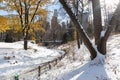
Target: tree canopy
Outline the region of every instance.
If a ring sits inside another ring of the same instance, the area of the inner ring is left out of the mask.
[[[34,32],[38,30],[46,31],[41,27],[44,19],[47,13],[47,9],[46,11],[43,7],[48,1],[49,0],[3,0],[3,2],[5,6],[2,6],[2,9],[9,11],[14,11],[15,13],[15,14],[9,17],[10,22],[9,25],[9,26],[14,27],[11,29],[14,29],[17,33],[17,31],[21,31],[23,33],[24,41],[25,41],[27,41],[28,37],[29,34],[33,34],[31,35],[35,36]],[[26,45],[28,44],[24,42],[24,49],[27,49],[27,46],[25,48],[25,44]]]
[[[11,28],[7,25],[8,21],[8,18],[4,17],[5,16],[0,16],[0,32],[3,32],[10,29]]]

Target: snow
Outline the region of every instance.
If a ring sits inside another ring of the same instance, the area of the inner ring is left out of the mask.
[[[77,48],[77,45],[75,41],[71,42],[70,42],[67,44],[62,45],[59,47],[57,48],[62,49],[68,49],[69,51],[66,57],[59,62],[58,62],[56,66],[52,67],[52,69],[42,74],[41,73],[40,80],[120,80],[120,53],[120,34],[118,34],[116,35],[110,36],[110,37],[107,43],[107,55],[105,56],[98,54],[97,58],[95,58],[92,62],[90,59],[90,54],[86,47],[82,44],[80,49]],[[50,50],[45,48],[46,47],[38,47],[37,45],[30,42],[29,43],[29,47],[30,49],[26,51],[22,49],[23,45],[23,42],[7,43],[2,43],[4,42],[0,43],[0,66],[0,76],[1,78],[5,76],[6,75],[11,75],[21,74],[19,73],[23,71],[22,70],[29,68],[44,62],[50,60],[55,57],[59,55],[58,51],[54,50]],[[28,79],[26,80],[37,80],[36,77],[35,78],[36,71],[35,73],[34,71],[32,75],[30,74],[27,75]],[[9,56],[12,58],[9,60],[4,60],[4,56]],[[33,52],[36,51],[37,48],[37,52]],[[15,54],[15,58],[13,57]],[[17,62],[17,63],[15,62],[16,60]]]
[[[100,37],[104,37],[106,32],[107,31],[101,31],[101,33]]]
[[[19,41],[19,42],[10,43],[0,42],[0,79],[4,77],[10,76],[14,76],[17,72],[18,74],[22,73],[25,69],[26,70],[30,68],[34,68],[36,66],[40,65],[40,64],[51,60],[57,57],[58,56],[62,55],[61,52],[62,51],[56,50],[52,50],[51,48],[51,50],[44,47],[41,47],[31,41],[29,41],[28,46],[29,49],[28,50],[24,50],[23,47],[23,41]]]
[[[83,43],[83,46],[82,44],[80,49],[77,49],[77,47],[75,43],[72,43],[72,42],[67,45],[67,48],[70,48],[70,50],[69,54],[71,54],[72,55],[67,55],[61,62],[59,62],[57,66],[52,69],[52,70],[47,72],[44,74],[42,74],[40,79],[43,80],[120,80],[120,53],[119,55],[120,51],[120,34],[116,35],[114,35],[109,38],[107,45],[107,54],[106,56],[100,55],[98,55],[96,59],[92,61],[91,62],[89,56],[90,56],[88,51],[85,47]],[[62,65],[60,68],[59,65],[62,64]],[[58,47],[61,48],[62,48],[62,46]],[[104,61],[99,61],[99,60],[103,60]],[[73,52],[75,53],[73,56]],[[63,47],[65,47],[64,45]],[[73,58],[74,56],[74,60]]]

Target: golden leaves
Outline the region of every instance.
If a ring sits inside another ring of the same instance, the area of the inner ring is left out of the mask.
[[[4,16],[0,16],[0,32],[5,32],[5,31],[10,29],[10,27],[6,24],[8,23],[8,19],[5,17]]]
[[[8,9],[10,11],[15,11],[16,13],[15,15],[10,17],[8,21],[8,24],[12,30],[13,29],[15,33],[23,31],[27,32],[25,31],[28,30],[29,34],[33,35],[34,37],[35,35],[35,31],[40,31],[38,30],[45,32],[45,29],[42,27],[43,21],[45,17],[48,12],[47,10],[43,9],[43,6],[49,1],[47,0],[5,0],[6,4],[6,9],[3,10],[7,10]],[[40,20],[38,20],[34,17],[39,16],[40,16]],[[4,20],[2,20],[1,24],[3,21]],[[7,23],[7,22],[4,21],[6,23]],[[7,30],[7,25],[6,28]],[[5,30],[4,28],[3,30]],[[5,27],[5,24],[4,25]]]
[[[30,24],[31,29],[34,31],[41,31],[45,32],[45,30],[46,29],[42,28],[43,21],[37,21],[35,22]]]
[[[41,8],[41,9],[38,10],[36,14],[39,15],[43,16],[44,18],[48,12],[47,10]]]

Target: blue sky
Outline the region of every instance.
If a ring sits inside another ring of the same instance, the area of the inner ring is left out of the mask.
[[[0,10],[0,15],[7,15],[8,13],[2,10]]]
[[[15,11],[7,13],[9,12],[6,11],[0,10],[0,15],[4,15],[13,14],[17,13]]]

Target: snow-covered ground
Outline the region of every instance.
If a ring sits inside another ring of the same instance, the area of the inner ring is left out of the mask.
[[[66,56],[62,61],[58,63],[56,67],[55,67],[50,71],[47,72],[42,75],[41,76],[41,80],[120,80],[120,75],[119,77],[120,73],[120,34],[117,35],[111,36],[108,41],[107,46],[107,54],[105,58],[104,63],[101,63],[101,61],[92,61],[91,63],[89,56],[90,56],[88,51],[83,44],[82,46],[81,44],[81,48],[79,49],[77,49],[76,43],[72,42],[65,46],[69,46],[70,50],[69,54],[71,55]],[[58,47],[60,48],[64,47],[62,46]]]
[[[34,68],[36,66],[40,65],[42,63],[52,60],[53,58],[57,58],[56,57],[61,55],[62,53],[61,51],[57,50],[52,50],[51,48],[51,50],[44,47],[41,47],[36,44],[32,43],[32,41],[29,41],[28,45],[29,49],[27,51],[23,49],[23,42],[21,41],[13,43],[8,43],[0,42],[0,80],[4,77],[13,76],[17,75],[15,74],[19,74],[21,73],[25,70],[30,68]]]
[[[65,47],[67,51],[69,48],[69,54],[67,54],[67,56],[59,62],[58,63],[55,67],[52,67],[52,69],[46,72],[40,76],[40,80],[120,80],[120,40],[120,34],[118,34],[110,37],[107,44],[107,54],[105,57],[104,63],[101,63],[101,61],[90,61],[90,56],[88,51],[83,44],[80,49],[77,49],[76,43],[75,42],[71,42],[67,44],[60,46],[59,49]],[[38,47],[37,45],[30,42],[29,43],[29,48],[27,51],[23,50],[23,42],[7,43],[2,43],[4,42],[0,43],[0,79],[1,80],[1,78],[10,75],[16,75],[16,73],[21,73],[25,70],[30,68],[34,68],[37,65],[41,63],[43,63],[54,58],[59,55],[58,51],[54,50],[50,50],[45,48],[46,47]],[[32,75],[36,75],[35,76],[31,76],[31,75],[32,74],[28,74],[24,76],[29,77],[24,80],[37,80],[36,77],[37,79],[36,73],[38,72],[33,72]],[[12,79],[7,79],[10,80],[14,80]],[[11,59],[6,59],[9,58]],[[22,80],[21,78],[20,80]]]

